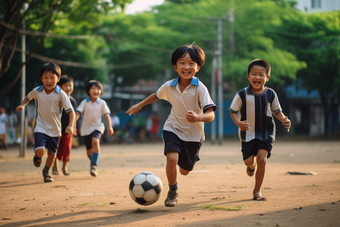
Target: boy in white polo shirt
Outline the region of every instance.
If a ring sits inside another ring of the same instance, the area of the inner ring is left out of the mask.
[[[207,88],[199,79],[194,76],[205,62],[205,54],[201,47],[193,43],[194,44],[185,44],[179,47],[173,52],[171,62],[175,70],[179,76],[175,79],[168,81],[161,86],[156,93],[151,94],[150,96],[130,108],[126,113],[130,115],[138,112],[144,106],[160,99],[168,101],[172,106],[170,114],[163,128],[164,152],[167,160],[166,171],[170,190],[165,201],[165,206],[174,207],[177,203],[178,192],[176,164],[180,165],[179,172],[183,175],[188,175],[193,168],[196,162],[199,161],[199,151],[203,141],[205,139],[204,132],[204,122],[209,122],[213,120],[215,116],[214,112],[217,108],[211,98]]]
[[[35,118],[36,118],[34,129],[35,147],[34,146],[35,155],[33,159],[33,163],[38,168],[41,164],[41,158],[44,154],[46,147],[48,150],[48,158],[47,156],[45,167],[42,172],[44,178],[44,182],[52,182],[53,180],[49,174],[49,170],[54,160],[61,131],[61,119],[62,109],[64,108],[69,115],[69,123],[66,129],[66,133],[70,136],[72,136],[74,132],[74,124],[75,114],[73,108],[67,95],[57,84],[61,76],[61,71],[59,65],[52,63],[45,63],[40,70],[40,75],[43,85],[35,88],[26,96],[21,105],[16,108],[17,113],[18,112],[22,111],[27,104],[33,99],[35,99],[36,114]]]
[[[100,82],[95,80],[90,80],[86,88],[86,91],[89,97],[81,102],[76,111],[76,119],[78,120],[81,114],[83,113],[83,116],[80,133],[84,140],[87,151],[88,158],[90,159],[90,174],[95,177],[97,176],[96,166],[97,166],[99,160],[100,148],[100,139],[105,130],[104,125],[102,121],[102,115],[107,123],[106,129],[108,137],[114,133],[112,127],[111,123],[110,110],[105,101],[100,98],[103,93],[103,87]]]

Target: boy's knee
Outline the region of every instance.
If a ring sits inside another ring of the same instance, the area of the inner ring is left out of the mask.
[[[252,166],[254,163],[254,157],[253,156],[249,158],[245,160],[244,159],[244,164],[247,166]]]
[[[44,155],[45,151],[45,149],[37,149],[35,152],[36,156],[41,157]]]
[[[182,169],[181,167],[180,170],[181,171],[179,171],[181,175],[184,175],[185,176],[189,174],[190,172],[190,171]]]
[[[257,164],[260,165],[265,165],[266,163],[266,157],[258,157],[257,160]]]
[[[92,140],[92,146],[98,146],[100,142],[99,141],[98,139],[94,138]]]

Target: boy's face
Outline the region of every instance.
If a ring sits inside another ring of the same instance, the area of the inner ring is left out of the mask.
[[[92,100],[93,101],[98,99],[101,95],[101,93],[102,93],[100,88],[95,85],[94,85],[90,88],[89,93],[90,97]]]
[[[44,73],[41,78],[42,83],[43,81],[45,92],[49,94],[49,93],[53,92],[60,78],[55,74],[54,74],[51,72],[44,72]]]
[[[0,114],[6,113],[4,112],[6,111],[4,107],[0,107]]]
[[[183,56],[183,57],[178,59],[176,65],[174,65],[174,68],[175,70],[179,75],[182,81],[183,80],[187,80],[191,81],[191,80],[194,76],[199,70],[200,66],[195,62],[191,59],[190,55],[188,53]]]
[[[267,75],[266,68],[262,67],[263,66],[254,65],[247,76],[251,86],[254,93],[262,93],[264,90],[265,83],[269,80],[270,76],[271,75]]]
[[[73,90],[73,82],[69,81],[71,82],[67,82],[61,85],[61,89],[69,96],[72,94]]]

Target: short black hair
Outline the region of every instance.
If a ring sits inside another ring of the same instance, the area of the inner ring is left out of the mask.
[[[194,43],[190,44],[184,44],[179,47],[173,52],[171,60],[172,65],[176,65],[178,60],[186,54],[188,53],[191,59],[200,66],[202,66],[205,62],[205,54],[202,48],[196,44]]]
[[[103,88],[102,84],[98,81],[94,80],[90,80],[86,88],[86,91],[89,96],[90,96],[89,91],[92,87],[94,85],[99,88],[100,88],[101,92],[101,96],[103,93]]]
[[[252,67],[255,66],[255,65],[264,67],[266,70],[267,75],[270,75],[271,68],[269,63],[265,60],[261,59],[255,59],[249,63],[248,68],[247,74],[249,74]]]
[[[40,77],[42,77],[45,72],[50,72],[57,75],[58,78],[62,77],[61,76],[61,70],[59,66],[57,64],[53,63],[47,63],[43,65],[40,70]]]
[[[58,83],[57,82],[58,86],[62,86],[64,84],[68,82],[70,82],[74,83],[74,81],[72,77],[66,75],[62,75]]]

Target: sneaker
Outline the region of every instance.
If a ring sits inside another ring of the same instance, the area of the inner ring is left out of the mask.
[[[95,177],[97,176],[96,166],[92,165],[91,164],[91,169],[90,174]]]
[[[173,206],[177,205],[177,196],[179,195],[177,191],[178,190],[174,191],[169,190],[168,195],[165,201],[164,202],[165,206],[170,207],[175,207]]]

